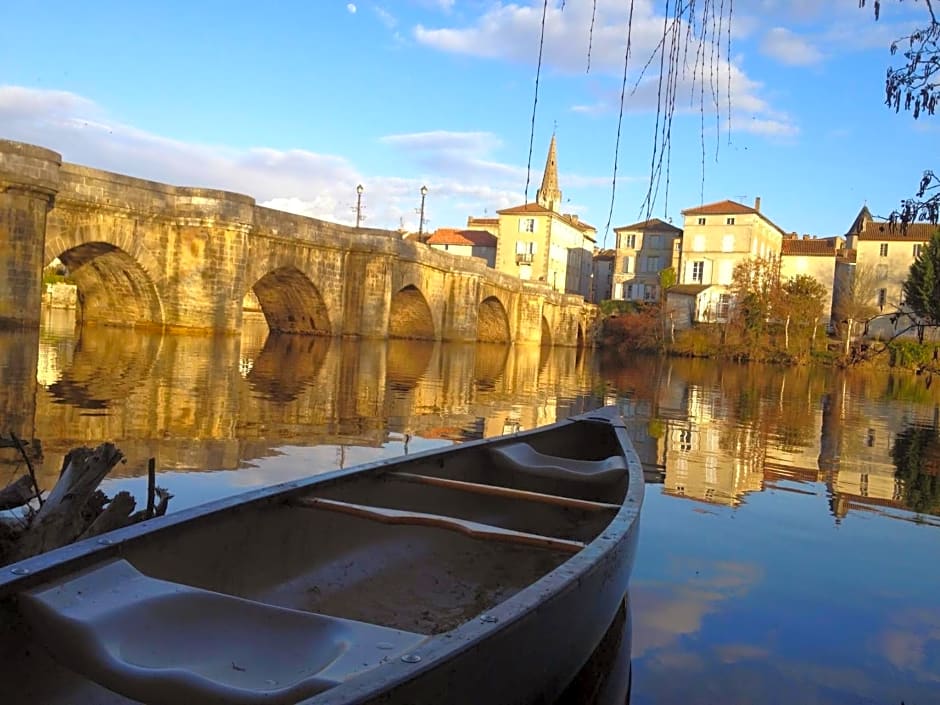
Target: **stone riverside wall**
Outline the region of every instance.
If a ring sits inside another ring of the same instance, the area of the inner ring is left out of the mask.
[[[579,297],[553,292],[543,284],[522,281],[491,270],[480,260],[457,256],[401,239],[397,232],[356,228],[260,207],[251,197],[217,190],[173,186],[61,162],[59,154],[39,147],[0,140],[0,325],[37,327],[42,296],[41,268],[58,256],[77,285],[79,312],[85,324],[152,327],[223,333],[239,333],[244,295],[253,290],[272,330],[291,333],[371,337],[406,337],[461,341],[478,340],[572,345],[590,339],[597,313]]]

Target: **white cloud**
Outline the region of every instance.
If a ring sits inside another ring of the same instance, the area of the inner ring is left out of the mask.
[[[276,149],[261,147],[234,149],[223,146],[190,143],[153,134],[113,120],[102,107],[74,93],[0,85],[0,132],[5,138],[35,144],[60,152],[67,161],[165,183],[220,189],[250,195],[261,205],[350,225],[354,220],[355,186],[364,184],[365,225],[378,228],[417,227],[418,190],[423,183],[429,187],[426,212],[434,227],[461,225],[467,215],[477,215],[522,202],[525,169],[498,162],[490,156],[502,143],[493,133],[436,131],[386,136],[380,141],[401,151],[404,157],[425,171],[419,179],[365,174],[344,157],[298,149]]]
[[[391,30],[398,26],[398,20],[394,15],[383,7],[376,5],[373,9],[380,22],[388,29]]]
[[[357,11],[357,7],[356,5],[352,3],[348,3],[346,6],[347,11],[351,14],[355,14]]]
[[[791,118],[773,108],[761,94],[763,86],[744,72],[739,61],[726,56],[727,45],[703,44],[694,31],[688,36],[683,26],[677,33],[677,55],[684,57],[678,71],[676,113],[699,111],[697,98],[704,83],[706,109],[713,90],[717,92],[719,107],[727,113],[728,98],[727,89],[730,81],[733,120],[740,124],[747,119],[762,132],[773,134],[798,132]],[[533,64],[537,56],[542,12],[541,2],[528,5],[496,3],[469,26],[434,28],[418,25],[413,32],[418,42],[441,51],[485,58]],[[573,103],[570,110],[583,114],[595,114],[616,110],[619,104],[629,6],[621,0],[598,0],[591,45],[591,71],[599,81],[610,87],[593,101]],[[657,58],[640,79],[640,72],[649,57],[655,54],[662,40],[664,20],[653,0],[635,0],[631,33],[631,70],[627,88],[635,88],[626,101],[625,108],[633,113],[654,111],[660,100]],[[586,67],[592,3],[568,3],[563,11],[557,6],[550,7],[546,17],[543,61],[547,67],[569,74],[583,73]]]
[[[774,27],[765,34],[761,47],[763,53],[787,65],[794,66],[807,66],[819,63],[823,58],[823,54],[805,39],[782,27]]]

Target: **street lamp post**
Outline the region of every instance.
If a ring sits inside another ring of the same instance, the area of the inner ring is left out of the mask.
[[[422,185],[420,191],[421,197],[421,201],[419,219],[419,229],[418,233],[420,242],[423,232],[424,219],[425,199],[428,192],[426,185]]]
[[[361,218],[361,202],[362,194],[364,190],[363,186],[360,183],[356,188],[357,195],[356,216],[356,229],[360,228]]]

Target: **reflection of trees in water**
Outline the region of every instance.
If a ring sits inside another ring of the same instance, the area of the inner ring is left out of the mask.
[[[55,403],[73,406],[81,409],[102,410],[117,402],[123,401],[150,379],[155,362],[163,343],[163,334],[102,327],[84,326],[81,331],[73,353],[71,365],[62,372],[62,377],[47,388]]]
[[[436,343],[432,341],[393,339],[388,341],[387,347],[386,380],[388,389],[398,392],[407,392],[413,389],[425,374],[428,368]]]
[[[903,484],[903,499],[905,506],[917,512],[923,513],[940,514],[940,435],[937,428],[932,426],[910,425],[896,436],[892,451],[892,458],[896,468],[895,475]]]
[[[290,402],[295,400],[309,387],[314,384],[329,350],[332,339],[320,336],[273,334],[267,336],[263,347],[254,361],[246,379],[252,392],[262,399],[277,402]]]

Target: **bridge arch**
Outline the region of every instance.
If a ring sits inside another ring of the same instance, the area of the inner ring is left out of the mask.
[[[332,330],[326,305],[320,292],[305,274],[295,267],[283,266],[269,272],[256,281],[252,287],[271,333],[283,333],[313,335],[331,335]]]
[[[388,338],[404,338],[428,340],[435,340],[435,327],[432,313],[426,298],[416,286],[408,285],[401,289],[392,296],[389,311]]]
[[[553,339],[550,326],[544,314],[541,319],[541,331],[540,344],[543,346],[553,346]]]
[[[490,296],[483,300],[479,306],[478,319],[477,340],[481,342],[504,343],[511,343],[511,336],[508,316],[502,303],[496,296]]]
[[[116,326],[163,326],[165,319],[164,305],[153,280],[141,264],[129,253],[113,244],[101,241],[89,241],[50,255],[47,261],[52,261],[56,256],[65,266],[77,289],[79,318],[86,323]]]

